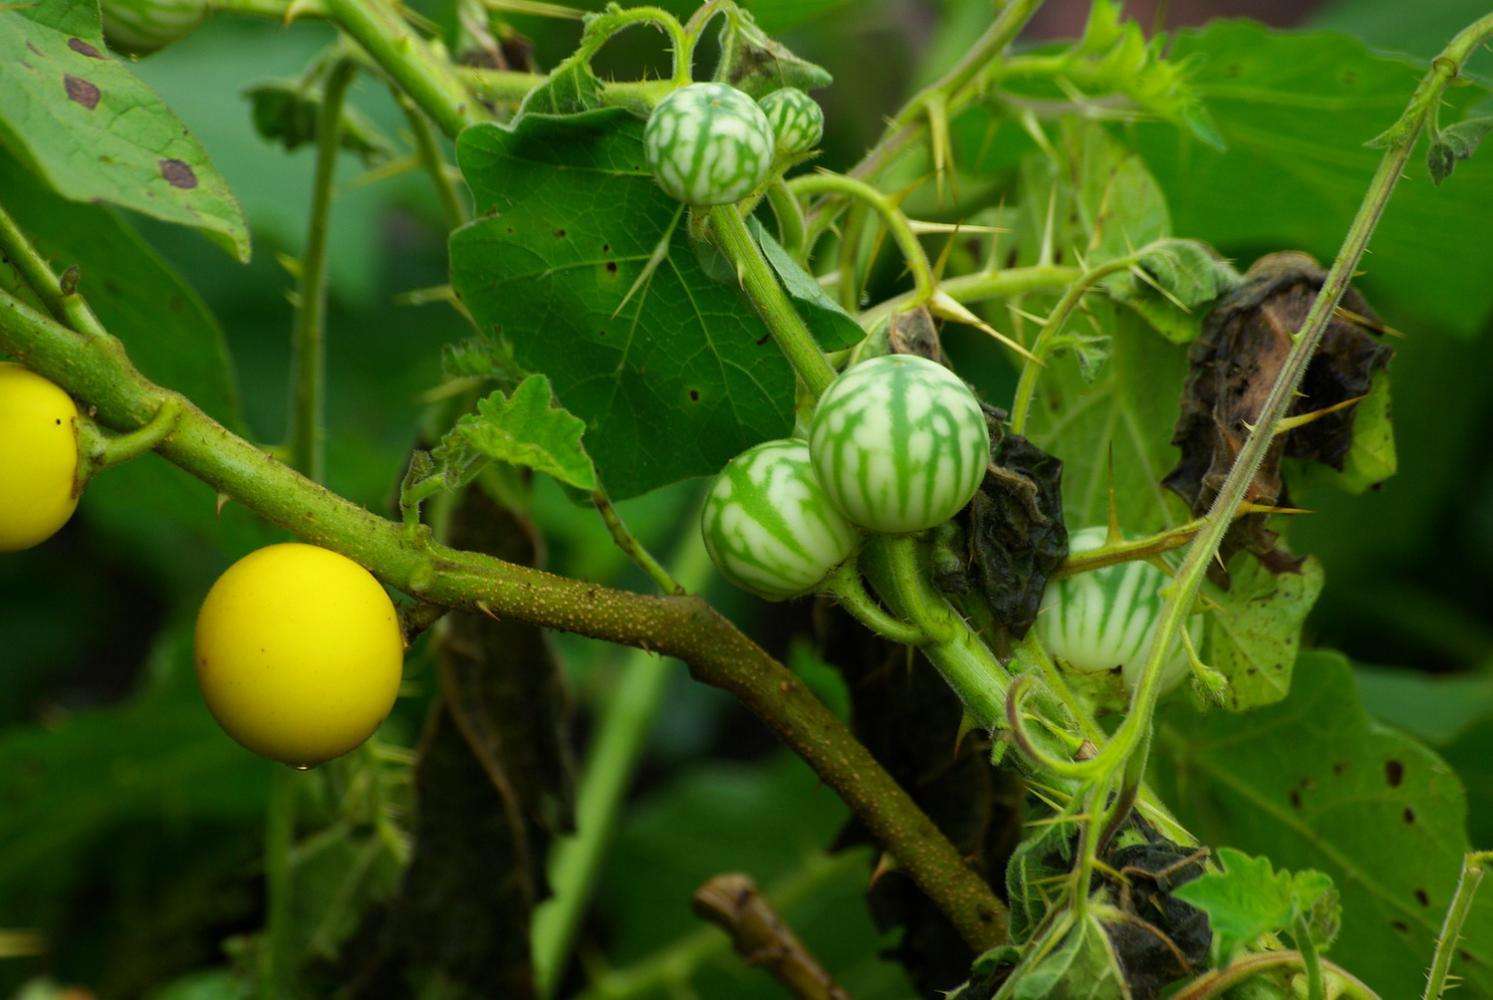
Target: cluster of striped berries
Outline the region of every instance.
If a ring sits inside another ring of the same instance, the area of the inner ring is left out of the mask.
[[[747,196],[769,177],[775,162],[807,153],[816,147],[823,134],[823,112],[810,96],[795,88],[783,88],[768,95],[759,103],[741,91],[724,83],[695,83],[674,91],[654,109],[645,128],[644,141],[647,160],[659,185],[674,199],[696,207],[732,204]]]
[[[895,354],[863,362],[845,371],[823,394],[811,422],[809,440],[775,440],[744,452],[728,463],[710,491],[703,511],[703,533],[708,551],[722,575],[736,585],[775,601],[813,592],[856,551],[865,533],[892,535],[913,534],[946,522],[969,502],[980,485],[989,461],[989,431],[983,410],[968,386],[944,367],[921,357]]]

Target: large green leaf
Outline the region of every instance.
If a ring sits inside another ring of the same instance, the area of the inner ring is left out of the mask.
[[[1177,450],[1169,441],[1179,411],[1179,394],[1186,371],[1186,349],[1164,339],[1127,310],[1117,310],[1101,302],[1093,306],[1097,323],[1111,334],[1111,355],[1093,384],[1085,381],[1078,358],[1068,352],[1050,361],[1041,376],[1027,434],[1034,443],[1063,461],[1064,514],[1071,529],[1105,523],[1112,474],[1121,526],[1131,535],[1154,531],[1183,520],[1181,502],[1161,487],[1161,478],[1176,464]]]
[[[452,283],[479,323],[510,338],[519,364],[550,377],[561,404],[586,422],[586,445],[612,495],[626,498],[686,477],[717,472],[727,459],[753,444],[789,431],[793,398],[793,373],[739,289],[708,277],[686,233],[685,210],[656,187],[644,158],[641,120],[617,108],[564,117],[526,114],[510,128],[483,124],[463,132],[457,156],[484,217],[452,235]]]
[[[1302,625],[1323,587],[1323,571],[1318,560],[1308,557],[1297,572],[1273,573],[1251,554],[1239,553],[1230,562],[1230,589],[1206,585],[1206,595],[1210,603],[1203,659],[1230,680],[1223,699],[1231,710],[1240,711],[1280,701],[1290,691],[1293,666],[1298,654]]]
[[[1457,778],[1438,756],[1405,736],[1372,723],[1360,703],[1349,663],[1334,652],[1309,652],[1299,657],[1291,696],[1277,705],[1240,715],[1178,707],[1158,726],[1158,790],[1184,823],[1206,843],[1233,846],[1293,870],[1315,868],[1330,875],[1343,896],[1343,925],[1332,956],[1387,997],[1419,996],[1428,962],[1468,844],[1464,826],[1468,804]],[[1471,959],[1457,961],[1470,996],[1493,993],[1493,897],[1481,896],[1473,907],[1461,948]]]
[[[1217,21],[1202,29],[1179,34],[1171,57],[1196,60],[1195,87],[1215,120],[1228,148],[1217,152],[1169,125],[1145,124],[1135,129],[1136,142],[1169,196],[1178,232],[1206,240],[1233,254],[1283,248],[1303,249],[1326,261],[1334,257],[1381,154],[1363,145],[1398,118],[1425,67],[1411,61],[1373,53],[1359,41],[1332,33],[1276,33],[1246,21]],[[1473,158],[1437,189],[1429,182],[1423,157],[1415,156],[1376,234],[1362,287],[1382,312],[1464,337],[1479,331],[1493,309],[1493,287],[1485,280],[1493,265],[1493,248],[1485,234],[1487,192],[1493,189],[1493,158]],[[1452,92],[1442,120],[1453,121],[1486,91],[1476,84]]]
[[[8,5],[0,13],[0,143],[67,199],[83,202],[108,202],[169,222],[197,228],[242,260],[249,259],[249,234],[242,210],[199,142],[154,92],[104,47],[97,5],[66,0],[44,0],[34,5]]]

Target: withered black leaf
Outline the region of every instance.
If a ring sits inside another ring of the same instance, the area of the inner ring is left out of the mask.
[[[996,626],[1014,641],[1023,637],[1035,620],[1048,579],[1067,556],[1068,537],[1062,514],[1061,493],[1062,463],[1021,436],[1008,432],[1004,412],[987,407],[986,414],[991,433],[991,464],[977,494],[957,519],[963,538],[962,569],[940,574],[937,583],[948,592],[963,594],[974,592],[988,606]]]
[[[969,861],[999,892],[1006,862],[1020,837],[1022,785],[1014,771],[990,767],[991,740],[978,730],[960,738],[962,704],[930,663],[869,632],[829,602],[820,602],[816,619],[823,656],[843,673],[851,698],[851,722],[856,735],[909,793]],[[904,933],[893,951],[917,984],[919,996],[934,996],[964,980],[974,956],[955,929],[905,873],[894,868],[879,871],[866,895],[873,919],[881,930],[901,928]],[[853,820],[841,834],[839,846],[871,842],[868,833]]]
[[[1252,266],[1243,283],[1217,303],[1189,352],[1190,372],[1182,393],[1181,412],[1172,440],[1182,450],[1178,466],[1163,480],[1199,517],[1209,509],[1258,416],[1289,351],[1293,334],[1299,329],[1326,276],[1320,265],[1305,253],[1283,252],[1264,256]],[[1297,415],[1321,410],[1367,394],[1374,376],[1387,365],[1393,352],[1374,332],[1380,327],[1376,316],[1361,294],[1350,288],[1326,331],[1289,414]],[[1277,437],[1246,494],[1247,502],[1276,506],[1289,505],[1288,492],[1280,474],[1282,457],[1317,461],[1341,470],[1351,443],[1356,406],[1351,406]],[[1241,547],[1282,566],[1263,516],[1248,516],[1237,521],[1223,544],[1224,561]]]

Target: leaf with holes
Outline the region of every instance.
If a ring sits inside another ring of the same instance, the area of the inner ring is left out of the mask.
[[[1225,706],[1236,712],[1273,703],[1285,697],[1291,688],[1292,669],[1298,654],[1302,625],[1321,591],[1324,582],[1321,564],[1314,558],[1308,558],[1296,569],[1274,573],[1252,555],[1240,553],[1230,562],[1230,588],[1225,591],[1211,584],[1205,585],[1211,611],[1204,617],[1207,623],[1202,658],[1230,681],[1223,695]]]
[[[1348,661],[1333,652],[1308,652],[1297,661],[1291,695],[1280,703],[1244,714],[1206,713],[1178,704],[1157,727],[1156,789],[1184,824],[1205,843],[1228,844],[1292,870],[1314,868],[1330,876],[1342,896],[1342,924],[1332,956],[1385,997],[1419,996],[1425,971],[1468,844],[1464,828],[1468,801],[1454,773],[1434,753],[1407,737],[1373,723],[1363,709]],[[1474,903],[1459,950],[1458,971],[1467,978],[1467,995],[1493,995],[1493,896],[1481,895]]]
[[[97,4],[42,0],[34,5],[0,6],[0,123],[0,145],[60,194],[73,201],[111,203],[171,223],[195,227],[244,262],[249,258],[250,237],[243,211],[201,145],[155,93],[104,47]]]
[[[595,470],[582,443],[584,423],[561,407],[555,407],[549,380],[543,375],[529,375],[507,398],[498,390],[478,402],[476,412],[462,417],[431,454],[449,486],[465,485],[489,461],[501,461],[544,473],[578,489],[589,491],[597,489]]]
[[[482,327],[505,335],[520,366],[549,376],[562,406],[585,421],[587,447],[612,495],[620,500],[681,479],[716,472],[731,456],[763,440],[785,435],[791,427],[794,384],[789,366],[739,289],[707,276],[686,234],[685,210],[656,186],[643,154],[643,122],[621,109],[603,109],[565,117],[526,114],[510,128],[483,124],[465,130],[458,143],[458,159],[483,217],[453,234],[451,245],[452,284]]]

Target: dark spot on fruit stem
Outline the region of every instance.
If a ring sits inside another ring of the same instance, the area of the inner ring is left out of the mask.
[[[1402,762],[1392,759],[1385,762],[1385,773],[1388,784],[1392,787],[1397,787],[1402,783],[1404,774],[1404,766]]]
[[[161,159],[158,163],[162,177],[175,188],[186,189],[196,188],[198,181],[195,173],[189,165],[177,159]]]
[[[64,77],[65,90],[69,99],[89,110],[96,108],[101,98],[101,92],[97,86],[85,79],[67,73]]]

